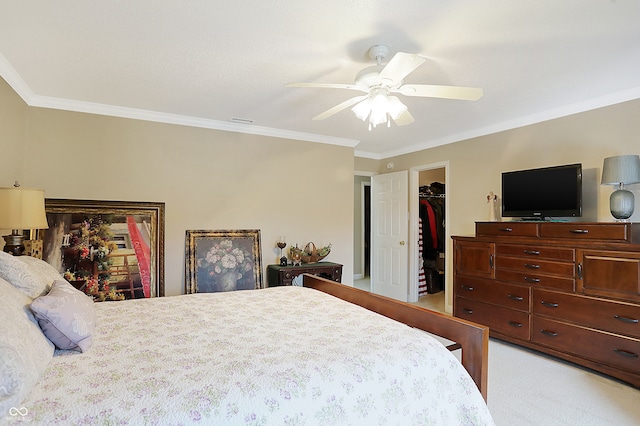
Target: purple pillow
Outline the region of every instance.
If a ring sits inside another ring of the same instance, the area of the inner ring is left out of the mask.
[[[78,350],[85,353],[90,347],[95,326],[95,309],[93,300],[64,280],[57,280],[53,284],[48,294],[34,299],[30,306],[44,334],[57,348],[67,350]]]

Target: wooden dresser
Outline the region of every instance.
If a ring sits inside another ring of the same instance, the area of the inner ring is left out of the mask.
[[[490,327],[491,336],[547,353],[609,375],[640,388],[640,223],[516,222],[477,222],[475,237],[454,237],[454,315]]]

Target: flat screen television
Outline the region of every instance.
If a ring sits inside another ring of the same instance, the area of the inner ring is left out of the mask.
[[[522,218],[526,220],[547,220],[551,218],[578,217],[582,216],[582,164],[570,164],[558,166],[506,172],[502,172],[502,216]]]

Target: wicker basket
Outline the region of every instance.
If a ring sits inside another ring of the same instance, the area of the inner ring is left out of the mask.
[[[301,259],[302,263],[315,263],[320,261],[328,255],[330,251],[323,255],[319,255],[316,247],[313,242],[309,242],[305,247],[302,252]]]

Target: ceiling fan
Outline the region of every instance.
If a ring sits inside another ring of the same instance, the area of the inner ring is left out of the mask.
[[[476,100],[483,96],[483,90],[479,88],[466,87],[416,84],[403,84],[403,79],[426,61],[424,57],[414,54],[399,52],[384,66],[381,61],[389,55],[389,47],[382,44],[371,46],[368,52],[370,57],[376,61],[377,65],[365,68],[356,75],[354,84],[312,83],[289,83],[284,86],[291,87],[329,88],[354,90],[366,93],[347,100],[314,117],[313,120],[323,120],[347,108],[351,107],[356,116],[364,121],[369,117],[369,130],[378,125],[386,122],[389,128],[392,119],[399,126],[410,124],[415,120],[404,104],[395,96],[389,96],[393,93],[398,93],[405,96],[441,98],[463,100]]]

